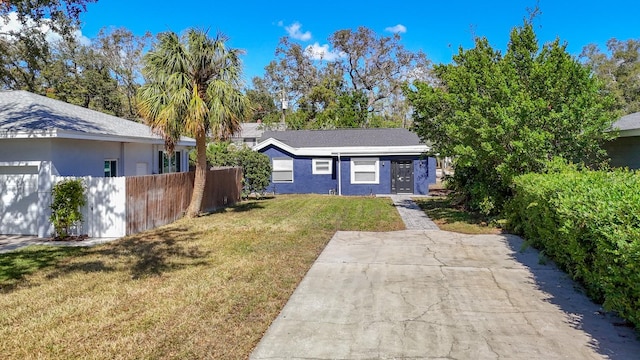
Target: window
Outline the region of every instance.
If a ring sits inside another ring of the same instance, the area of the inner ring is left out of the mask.
[[[159,160],[158,165],[159,163],[158,173],[160,174],[164,173],[179,172],[181,171],[181,151],[175,151],[174,156],[170,156],[164,151],[159,151]]]
[[[104,177],[116,177],[117,175],[117,160],[110,160],[110,159],[104,161]]]
[[[312,159],[312,174],[332,174],[332,159]]]
[[[273,158],[272,163],[273,166],[272,179],[274,183],[281,182],[293,182],[293,159],[289,158]]]
[[[351,158],[351,184],[379,184],[379,158]]]

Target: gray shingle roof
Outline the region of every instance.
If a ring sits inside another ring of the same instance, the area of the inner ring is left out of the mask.
[[[620,131],[629,130],[640,129],[640,112],[629,114],[620,118],[620,119],[613,123],[612,128],[622,130]]]
[[[160,137],[152,133],[150,128],[146,125],[103,113],[24,91],[0,91],[0,134],[21,133],[31,133],[43,131],[62,131],[71,133],[112,137],[117,141],[118,138],[139,138],[147,141],[162,142]],[[180,141],[187,141],[186,145],[192,145],[195,140],[184,137]]]
[[[324,147],[340,147],[395,146],[414,146],[423,144],[416,134],[406,129],[395,128],[391,129],[350,129],[328,130],[307,130],[285,131],[265,131],[260,141],[262,141],[273,138],[295,148]]]

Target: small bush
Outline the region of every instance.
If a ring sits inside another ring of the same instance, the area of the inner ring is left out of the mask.
[[[64,239],[70,236],[70,227],[82,221],[82,216],[80,209],[86,202],[84,195],[84,186],[82,180],[78,179],[68,179],[59,182],[53,186],[53,199],[51,207],[52,211],[50,219],[54,226],[56,237]]]
[[[513,189],[514,195],[505,208],[509,229],[524,236],[534,246],[540,249],[560,267],[585,286],[588,294],[595,300],[603,303],[606,309],[615,311],[640,328],[640,173],[626,170],[606,171],[579,170],[574,167],[557,168],[548,174],[528,174],[515,178]]]

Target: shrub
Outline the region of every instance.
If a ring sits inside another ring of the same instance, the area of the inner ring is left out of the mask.
[[[82,221],[82,216],[80,209],[86,202],[84,195],[84,185],[81,179],[68,179],[59,182],[53,186],[53,199],[51,207],[52,211],[50,219],[54,226],[56,237],[64,239],[70,236],[70,227]]]
[[[243,167],[243,197],[247,197],[251,194],[262,194],[269,185],[270,184],[271,170],[271,163],[270,158],[266,155],[252,150],[245,147],[232,153],[235,165]]]
[[[584,285],[589,296],[602,303],[606,309],[615,311],[640,328],[640,173],[626,170],[606,171],[590,171],[567,167],[545,174],[528,174],[515,178],[513,189],[514,195],[505,208],[509,229],[523,235],[534,246],[542,250],[564,270]]]
[[[256,152],[245,146],[239,148],[227,142],[209,144],[207,151],[207,161],[214,166],[238,166],[243,168],[243,191],[242,196],[245,198],[252,194],[262,194],[268,186],[270,182],[271,170],[271,163],[269,157],[264,154]]]

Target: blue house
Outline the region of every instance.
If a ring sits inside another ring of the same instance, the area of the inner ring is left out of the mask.
[[[406,194],[428,194],[428,186],[436,181],[436,159],[423,155],[430,148],[419,140],[417,135],[405,129],[342,129],[330,130],[266,131],[260,141],[253,149],[270,157],[273,169],[271,183],[268,190],[278,194],[293,193],[312,193],[345,195]]]

